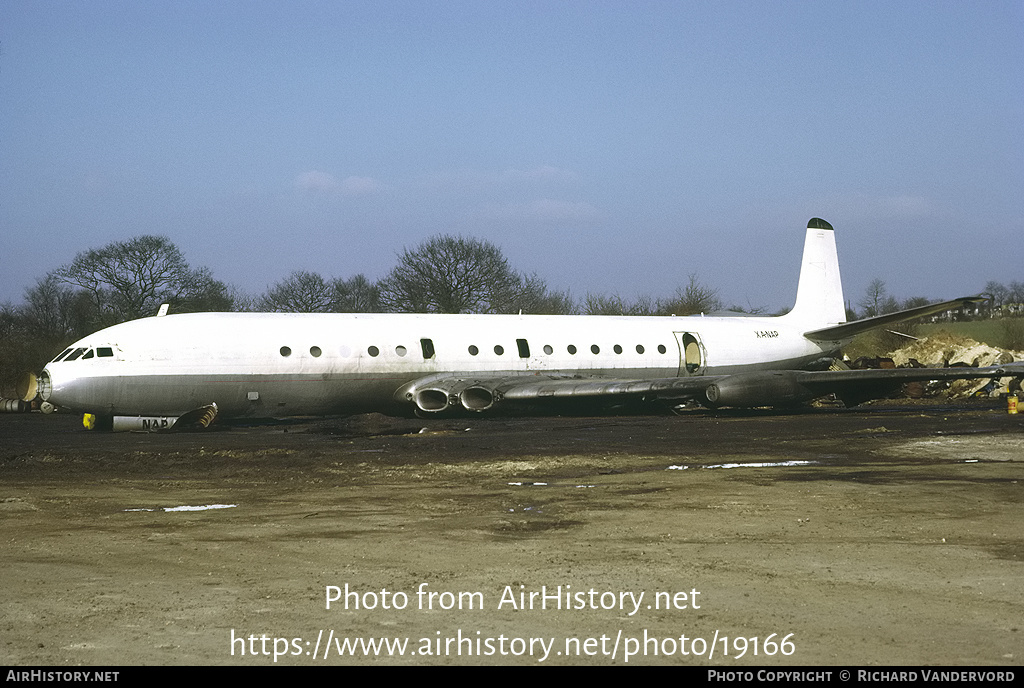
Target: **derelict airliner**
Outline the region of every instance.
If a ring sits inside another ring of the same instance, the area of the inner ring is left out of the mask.
[[[371,412],[430,415],[452,412],[478,412],[541,403],[660,401],[675,404],[694,400],[708,406],[750,407],[791,405],[834,393],[850,405],[886,394],[901,383],[916,380],[1024,376],[1024,362],[986,368],[864,370],[822,370],[857,333],[894,322],[981,302],[984,297],[968,297],[847,324],[833,227],[817,217],[808,224],[795,305],[785,316],[657,316],[203,313],[159,315],[112,326],[81,339],[51,361],[34,382],[44,403],[80,412],[106,428],[160,428],[194,419],[205,425],[217,414],[223,417],[270,417]]]

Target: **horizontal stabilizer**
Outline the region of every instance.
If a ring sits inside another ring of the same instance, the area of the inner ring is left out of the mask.
[[[828,327],[810,331],[804,333],[805,337],[813,341],[837,341],[851,338],[858,334],[887,325],[958,308],[964,308],[987,301],[988,297],[981,295],[977,295],[909,309]]]

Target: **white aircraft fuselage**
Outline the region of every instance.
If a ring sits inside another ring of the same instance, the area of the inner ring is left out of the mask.
[[[64,407],[98,414],[175,416],[214,402],[222,415],[259,417],[380,411],[391,412],[414,405],[428,412],[444,402],[417,393],[433,387],[424,378],[501,378],[536,374],[617,379],[637,379],[736,373],[750,370],[799,368],[832,352],[832,347],[805,340],[801,327],[788,324],[785,318],[343,314],[195,313],[142,319],[106,328],[76,343],[71,349],[110,350],[114,355],[49,363],[44,372],[52,388],[47,399]]]
[[[532,401],[696,398],[705,404],[749,406],[789,403],[820,396],[836,375],[803,371],[811,363],[834,356],[855,333],[847,326],[833,229],[828,223],[814,218],[808,225],[795,307],[784,316],[577,316],[509,315],[207,313],[159,315],[109,327],[79,340],[47,365],[38,380],[41,397],[50,404],[103,417],[177,417],[210,406],[226,417],[266,417],[367,412],[434,414],[449,411],[485,411],[500,404]]]

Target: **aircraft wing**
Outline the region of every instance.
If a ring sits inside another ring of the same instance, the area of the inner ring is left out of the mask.
[[[499,388],[504,400],[514,400],[596,397],[613,397],[688,398],[701,393],[720,376],[699,377],[639,379],[593,378],[582,377],[560,378],[549,376],[545,379],[533,378],[509,380]]]
[[[459,406],[471,411],[484,411],[498,405],[545,401],[604,400],[611,402],[634,400],[696,401],[709,406],[748,407],[792,405],[834,393],[849,405],[884,396],[904,383],[918,381],[1015,377],[1024,376],[1024,361],[980,368],[911,368],[827,371],[770,370],[721,375],[643,379],[602,377],[581,375],[521,375],[485,377],[434,376],[403,390],[405,399],[414,399],[421,411],[438,412]]]
[[[914,368],[808,371],[794,371],[796,381],[817,397],[834,393],[849,406],[886,395],[905,383],[944,380],[973,379],[993,379],[1007,377],[1024,377],[1024,362],[1014,362],[1002,365],[983,367]]]
[[[486,411],[499,404],[511,404],[551,400],[619,399],[670,398],[690,398],[698,396],[717,378],[713,376],[676,378],[642,379],[563,374],[471,375],[466,376],[442,374],[424,378],[399,389],[394,396],[397,401],[413,401],[420,412],[431,413],[442,412],[460,407],[472,411]]]

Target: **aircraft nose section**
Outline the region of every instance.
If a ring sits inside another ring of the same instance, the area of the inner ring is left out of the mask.
[[[47,367],[39,374],[37,381],[39,399],[54,406],[58,406],[76,410],[81,410],[84,402],[82,384],[82,380],[73,375],[68,375],[66,371],[54,371]]]

